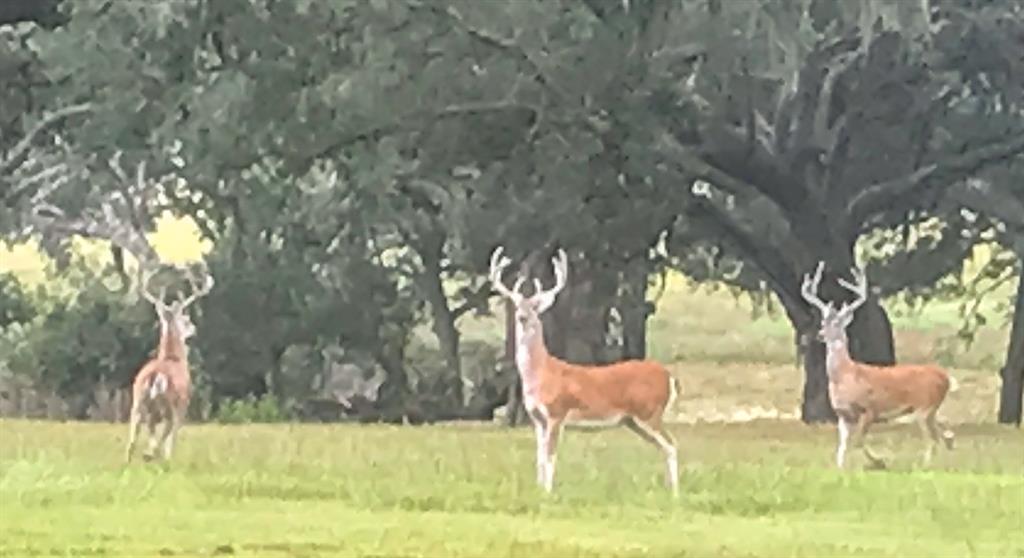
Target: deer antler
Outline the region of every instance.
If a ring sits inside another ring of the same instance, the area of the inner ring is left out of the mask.
[[[513,262],[507,257],[503,256],[503,246],[498,246],[491,255],[489,278],[496,291],[500,294],[510,299],[517,304],[522,300],[522,295],[518,292],[526,278],[520,275],[511,289],[504,285],[501,279],[502,272]]]
[[[208,294],[212,289],[214,285],[214,280],[204,262],[201,266],[202,274],[202,284],[199,283],[200,279],[196,277],[195,273],[191,267],[186,270],[186,277],[192,289],[192,293],[188,296],[183,298],[179,292],[179,309],[186,308],[200,298]]]
[[[824,315],[832,311],[832,306],[822,301],[817,294],[825,265],[825,261],[819,261],[814,273],[813,277],[809,274],[805,274],[801,290],[801,294],[806,301],[815,307]]]
[[[152,304],[161,312],[167,309],[167,305],[164,301],[166,291],[166,287],[162,287],[158,294],[152,293],[149,289],[150,282],[157,272],[157,267],[147,268],[140,268],[139,281],[138,287],[142,296]]]
[[[854,279],[854,283],[851,283],[842,278],[838,278],[837,282],[843,287],[857,295],[857,298],[853,301],[843,304],[840,310],[840,314],[845,318],[851,318],[855,310],[865,303],[868,297],[866,276],[863,270],[856,268],[851,268],[851,273]]]
[[[567,280],[568,266],[567,255],[563,249],[559,249],[555,257],[551,259],[554,270],[555,278],[555,284],[552,288],[545,290],[540,290],[532,296],[533,298],[540,301],[540,311],[544,311],[552,305],[557,294],[566,286]],[[540,283],[537,281],[536,286],[540,287]]]

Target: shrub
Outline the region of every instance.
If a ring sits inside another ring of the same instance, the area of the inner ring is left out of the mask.
[[[215,414],[214,420],[219,423],[226,424],[271,423],[285,422],[291,419],[291,414],[286,409],[284,404],[271,394],[265,394],[258,398],[251,395],[241,399],[232,399],[222,403]]]

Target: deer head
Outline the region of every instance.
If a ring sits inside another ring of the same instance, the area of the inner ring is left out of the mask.
[[[515,315],[517,327],[524,333],[528,335],[540,330],[540,316],[552,306],[558,293],[565,287],[567,278],[567,255],[561,248],[552,260],[555,277],[555,285],[549,289],[543,289],[541,283],[538,279],[533,279],[534,293],[530,296],[526,296],[519,291],[526,279],[524,275],[520,275],[510,290],[501,280],[502,272],[511,264],[511,260],[503,255],[503,247],[498,246],[492,254],[490,265],[490,279],[496,291],[508,299],[515,305],[516,311]]]
[[[186,268],[185,275],[191,289],[191,294],[186,296],[183,291],[179,291],[177,298],[169,303],[165,302],[166,287],[162,287],[156,294],[150,288],[150,282],[155,274],[154,268],[143,272],[139,285],[142,296],[155,306],[160,322],[162,335],[174,332],[183,343],[195,334],[196,328],[189,316],[185,311],[195,301],[209,293],[215,283],[204,264],[201,272],[202,278],[197,277],[193,268]]]
[[[804,276],[801,292],[803,298],[821,312],[821,326],[818,332],[818,340],[829,344],[838,342],[845,345],[847,341],[846,328],[852,323],[855,311],[867,300],[867,282],[863,271],[855,268],[851,269],[851,273],[855,279],[853,284],[840,277],[837,281],[840,285],[854,293],[856,297],[853,301],[844,303],[837,310],[832,302],[824,303],[817,294],[824,269],[824,262],[819,262],[813,277],[808,274]]]

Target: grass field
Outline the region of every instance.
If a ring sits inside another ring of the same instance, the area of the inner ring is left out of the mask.
[[[938,453],[932,468],[923,471],[915,465],[921,445],[913,428],[894,426],[881,428],[874,445],[892,458],[890,471],[861,471],[859,455],[847,473],[831,469],[833,429],[780,421],[674,427],[681,451],[683,492],[674,502],[660,483],[661,465],[656,452],[623,430],[598,432],[567,431],[561,449],[555,495],[545,496],[533,483],[533,448],[530,430],[483,425],[417,427],[278,425],[221,426],[195,425],[184,430],[178,453],[170,467],[139,464],[126,469],[119,464],[125,427],[116,425],[0,421],[0,556],[472,556],[839,556],[1024,557],[1024,435],[998,426],[961,426],[956,451]]]

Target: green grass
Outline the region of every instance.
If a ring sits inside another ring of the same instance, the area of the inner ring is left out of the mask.
[[[555,494],[547,497],[534,486],[532,432],[484,425],[417,427],[287,425],[267,426],[190,425],[183,433],[178,453],[169,467],[140,464],[124,469],[119,462],[126,427],[119,425],[2,421],[0,431],[0,556],[524,556],[1024,556],[1024,435],[995,425],[959,427],[957,450],[939,453],[929,470],[916,466],[921,444],[913,427],[894,425],[879,428],[874,447],[893,458],[891,471],[863,472],[859,454],[845,474],[832,469],[834,429],[780,421],[674,427],[681,449],[682,497],[674,502],[660,483],[661,465],[656,452],[623,430],[597,432],[567,431],[561,448]]]

